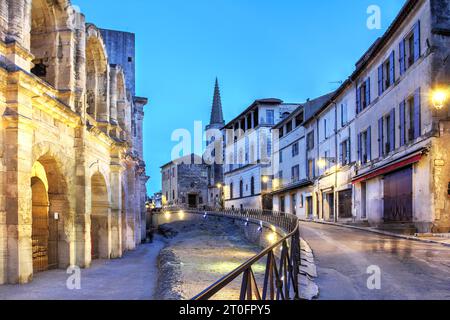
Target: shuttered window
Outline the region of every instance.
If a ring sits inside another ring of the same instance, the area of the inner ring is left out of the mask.
[[[379,96],[381,96],[385,90],[386,90],[394,84],[395,80],[395,53],[396,52],[392,51],[389,57],[384,63],[379,66],[378,71],[378,92]]]
[[[371,127],[370,127],[365,131],[363,132],[358,135],[358,160],[361,164],[365,164],[371,161]]]
[[[357,113],[359,113],[369,106],[371,102],[371,81],[370,77],[364,81],[362,85],[357,88],[356,96],[357,108]]]
[[[414,63],[418,61],[421,56],[421,37],[420,33],[421,31],[420,24],[419,20],[414,26],[411,32],[400,42],[399,47],[399,55],[400,71],[400,75],[403,75],[406,70],[411,67]]]

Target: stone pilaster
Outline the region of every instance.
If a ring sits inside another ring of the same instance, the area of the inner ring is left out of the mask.
[[[33,128],[30,120],[32,116],[31,97],[26,94],[24,89],[17,84],[21,82],[21,74],[18,72],[10,76],[7,95],[8,107],[3,119],[5,126],[5,146],[6,176],[5,199],[7,237],[7,283],[26,283],[31,281],[33,273],[31,233],[32,229],[30,176],[32,167]]]
[[[120,258],[123,252],[122,243],[122,217],[121,213],[122,205],[122,186],[121,175],[122,167],[120,166],[119,157],[112,158],[110,177],[111,185],[111,192],[112,196],[111,203],[111,258]]]

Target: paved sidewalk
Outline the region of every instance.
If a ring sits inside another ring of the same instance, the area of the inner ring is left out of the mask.
[[[90,269],[81,269],[81,290],[68,290],[66,284],[69,275],[63,270],[55,270],[41,273],[36,275],[32,283],[24,285],[10,285],[0,286],[0,300],[7,300],[152,300],[155,291],[158,279],[157,256],[165,244],[156,238],[154,243],[142,245],[135,251],[127,252],[122,259],[108,260],[96,260]]]
[[[422,241],[420,242],[439,244],[450,247],[450,234],[444,234],[440,235],[434,234],[426,234],[408,235],[404,235],[383,230],[371,227],[358,226],[350,224],[331,222],[325,221],[315,220],[299,219],[303,222],[308,223],[313,223],[327,225],[342,227],[351,229],[364,231],[378,234],[397,238],[415,241]]]

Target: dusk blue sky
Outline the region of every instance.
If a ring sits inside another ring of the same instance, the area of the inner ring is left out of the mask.
[[[136,34],[137,56],[137,95],[150,98],[145,111],[144,144],[148,173],[151,177],[149,184],[149,195],[161,189],[160,166],[171,160],[171,149],[177,144],[171,141],[171,134],[175,129],[184,128],[193,131],[194,121],[203,121],[206,125],[209,120],[215,76],[219,77],[225,120],[231,120],[255,99],[275,96],[287,102],[302,102],[336,89],[338,85],[331,83],[346,79],[354,69],[354,64],[369,47],[387,28],[399,11],[405,0],[338,0],[314,1],[296,0],[119,0],[72,0],[86,16],[87,21],[95,23],[98,27],[132,32]],[[374,4],[382,9],[382,30],[369,30],[366,26],[368,7]]]

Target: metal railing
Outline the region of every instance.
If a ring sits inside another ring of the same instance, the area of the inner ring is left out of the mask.
[[[189,212],[207,215],[221,216],[235,219],[239,219],[248,222],[253,219],[253,223],[264,222],[282,229],[287,235],[264,250],[228,274],[192,299],[193,300],[209,300],[239,277],[242,276],[242,281],[240,289],[240,300],[296,300],[300,299],[299,279],[300,257],[301,250],[300,245],[300,236],[298,219],[295,215],[277,212],[261,210],[238,210],[234,209],[216,210],[212,208],[204,208],[204,210],[199,210],[182,208],[171,208],[167,211],[186,210]],[[256,264],[266,257],[266,262],[262,292],[258,286],[253,268]],[[281,245],[281,255],[277,258],[276,251]]]

